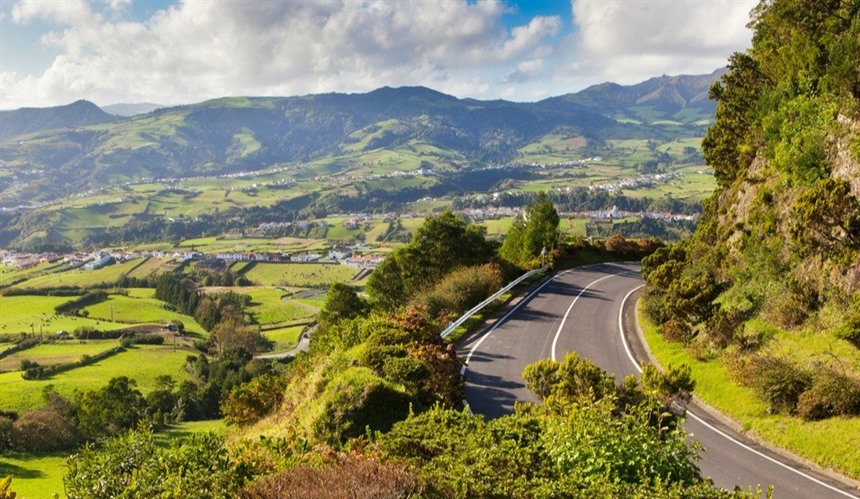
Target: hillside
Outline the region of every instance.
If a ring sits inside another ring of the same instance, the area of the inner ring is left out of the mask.
[[[811,6],[801,1],[766,2],[753,12],[754,40],[752,50],[732,56],[728,72],[711,93],[718,101],[715,122],[703,140],[703,152],[716,177],[719,189],[704,203],[704,212],[693,240],[658,252],[643,262],[643,272],[650,285],[643,310],[658,325],[664,338],[684,344],[689,355],[704,363],[721,362],[732,379],[759,397],[754,405],[735,403],[723,410],[741,415],[743,424],[829,466],[833,461],[824,449],[856,432],[860,402],[860,177],[860,1],[839,1]],[[828,430],[801,423],[828,419]],[[841,469],[856,476],[857,466]],[[724,386],[738,386],[727,379]]]
[[[551,98],[540,102],[548,107],[560,107],[578,105],[595,111],[622,122],[652,124],[667,123],[694,124],[708,124],[712,121],[715,103],[708,98],[708,88],[725,73],[725,69],[721,68],[708,75],[688,75],[655,77],[635,85],[624,86],[609,82],[589,87],[577,93]]]
[[[117,117],[104,111],[94,104],[83,99],[67,105],[48,108],[23,108],[12,111],[0,111],[0,140],[41,131],[73,128],[114,121]]]
[[[364,94],[330,94],[283,98],[222,98],[188,106],[171,107],[115,121],[92,105],[78,121],[60,120],[65,108],[54,108],[51,119],[40,117],[49,110],[19,110],[3,115],[4,140],[0,140],[0,207],[57,199],[90,188],[150,178],[173,178],[259,170],[276,165],[305,163],[326,158],[340,172],[346,163],[360,161],[363,154],[406,147],[421,151],[422,163],[436,170],[455,170],[467,165],[515,160],[522,148],[539,143],[547,136],[558,132],[597,143],[611,139],[653,139],[663,141],[674,138],[701,136],[713,109],[713,103],[687,95],[714,80],[715,74],[698,77],[661,77],[599,99],[589,97],[595,90],[587,90],[584,97],[566,96],[562,106],[551,100],[534,103],[459,99],[423,87],[383,88]],[[646,101],[628,99],[628,92],[650,94]],[[648,102],[650,120],[643,119],[642,102]],[[677,103],[679,89],[693,88],[683,92],[685,105]],[[688,110],[694,119],[678,119]],[[616,120],[620,114],[640,119]],[[16,135],[38,131],[24,138]],[[67,108],[84,107],[80,102]]]

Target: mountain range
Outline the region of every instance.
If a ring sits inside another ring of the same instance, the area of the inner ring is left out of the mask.
[[[47,201],[95,186],[152,178],[199,176],[262,169],[273,165],[302,163],[406,146],[429,148],[426,163],[438,169],[516,160],[519,150],[549,134],[561,132],[596,143],[615,138],[665,138],[675,136],[701,136],[714,115],[714,103],[707,98],[708,87],[723,73],[721,69],[709,75],[658,77],[630,86],[605,83],[574,93],[530,103],[461,99],[422,87],[381,88],[364,94],[325,94],[290,97],[227,97],[184,106],[168,107],[129,117],[112,115],[85,100],[58,107],[0,112],[0,206],[12,206],[35,201]],[[132,112],[128,106],[113,112]]]

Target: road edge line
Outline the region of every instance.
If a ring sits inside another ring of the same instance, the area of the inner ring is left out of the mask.
[[[766,454],[743,443],[707,422],[693,412],[688,409],[687,414],[691,416],[696,420],[729,441],[783,468],[844,496],[854,499],[860,499],[860,497],[835,487]],[[623,322],[623,316],[627,300],[632,294],[646,285],[640,285],[627,293],[622,301],[619,313],[619,332],[626,351],[629,358],[637,370],[641,373],[642,369],[630,350]],[[657,362],[649,348],[638,322],[638,310],[634,314],[636,318],[636,334],[646,353],[652,363],[662,370],[662,366]],[[810,467],[808,462],[804,459],[789,453],[783,449],[777,449],[769,445],[756,441],[757,444],[762,445],[769,451],[782,457],[792,459],[803,465]],[[696,402],[702,410],[710,414],[714,412],[720,415],[717,419],[727,418],[737,425],[737,423],[715,409],[709,406],[696,397]],[[834,479],[837,478],[830,476],[832,472],[828,473],[822,470],[813,470]],[[854,486],[850,483],[845,484],[849,486]],[[848,477],[839,477],[844,480]]]

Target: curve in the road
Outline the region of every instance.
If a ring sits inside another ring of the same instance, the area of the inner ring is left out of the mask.
[[[691,417],[698,422],[729,441],[733,444],[739,446],[748,451],[788,471],[828,489],[845,497],[857,499],[857,496],[848,493],[818,479],[798,469],[792,467],[768,455],[753,448],[734,438],[729,434],[710,424],[700,417],[694,411],[687,409],[686,416]],[[645,286],[641,285],[628,292],[622,300],[618,318],[619,330],[620,336],[626,352],[631,362],[638,372],[641,373],[642,369],[639,363],[633,354],[629,346],[623,322],[623,315],[625,306],[631,295]]]
[[[466,396],[471,410],[491,418],[511,413],[516,401],[538,401],[525,386],[520,373],[528,363],[576,350],[582,357],[590,358],[606,371],[616,374],[619,379],[638,372],[639,364],[624,334],[625,305],[636,290],[643,286],[635,264],[600,264],[563,272],[545,281],[481,335],[464,340],[461,355],[466,356]],[[693,412],[684,427],[708,448],[699,464],[704,474],[712,477],[717,485],[730,489],[737,485],[777,483],[776,498],[858,497],[825,478],[813,476],[814,472],[801,470],[801,465],[768,454],[768,450],[746,439],[729,428],[721,429]],[[635,351],[641,355],[641,344]]]

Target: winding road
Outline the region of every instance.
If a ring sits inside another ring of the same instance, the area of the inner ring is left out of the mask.
[[[502,318],[459,343],[459,351],[466,364],[464,368],[467,402],[473,412],[493,418],[512,413],[515,402],[538,400],[526,387],[521,375],[525,365],[547,357],[561,360],[567,352],[576,351],[582,357],[591,359],[619,380],[630,374],[638,374],[638,359],[647,358],[635,326],[635,292],[643,285],[638,264],[594,264],[562,272],[545,281],[512,307]],[[711,477],[717,486],[727,488],[774,484],[776,498],[860,498],[857,490],[821,474],[792,459],[781,456],[749,440],[723,424],[709,412],[692,404],[688,409],[685,430],[706,447],[699,465],[704,476]]]

